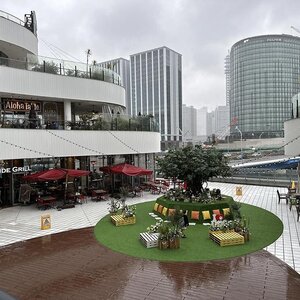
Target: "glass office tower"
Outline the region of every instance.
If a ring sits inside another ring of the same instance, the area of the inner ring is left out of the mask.
[[[150,114],[154,116],[155,120],[159,122],[162,142],[162,150],[179,145],[182,140],[182,55],[164,46],[159,48],[154,49],[131,55],[130,60],[131,103],[129,105],[129,109],[133,115],[143,114],[148,115]]]
[[[232,46],[230,53],[230,109],[231,135],[239,139],[240,133],[236,127],[242,132],[243,138],[274,137],[278,137],[283,136],[283,127],[284,121],[291,118],[291,110],[292,106],[291,101],[292,97],[300,91],[300,38],[295,36],[287,35],[264,35],[243,39]]]

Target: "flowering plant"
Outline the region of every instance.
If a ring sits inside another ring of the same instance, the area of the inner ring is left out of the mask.
[[[163,221],[162,220],[158,221],[155,225],[149,225],[151,226],[147,227],[147,232],[150,233],[155,233],[159,232],[159,228],[162,224]]]
[[[135,205],[127,206],[129,205],[124,205],[123,212],[122,211],[123,217],[127,218],[125,217],[131,217],[135,215],[136,207]]]
[[[118,209],[120,208],[120,204],[118,200],[112,198],[109,203],[109,209],[108,207],[109,212],[113,214],[113,213],[117,213]]]

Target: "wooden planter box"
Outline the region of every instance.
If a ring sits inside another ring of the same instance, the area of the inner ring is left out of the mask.
[[[136,223],[136,218],[135,216],[129,217],[124,218],[122,215],[112,215],[111,218],[111,222],[116,226],[121,226],[125,225],[134,224]]]
[[[158,247],[158,241],[159,233],[153,233],[143,232],[145,233],[140,233],[140,240],[145,247],[148,248]]]
[[[174,239],[168,240],[159,240],[158,243],[158,248],[162,250],[167,249],[179,249],[180,247],[180,239],[179,237]]]
[[[244,244],[244,237],[241,235],[235,232],[217,233],[212,231],[210,234],[210,238],[219,245],[223,247],[223,246],[227,246]]]

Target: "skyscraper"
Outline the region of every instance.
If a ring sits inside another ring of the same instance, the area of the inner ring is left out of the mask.
[[[196,141],[197,131],[197,109],[192,106],[187,106],[183,104],[182,112],[183,116],[183,121],[182,138],[183,142],[194,142]]]
[[[164,46],[162,47],[134,54],[130,56],[130,71],[131,93],[130,110],[133,115],[144,114],[152,114],[159,124],[160,128],[163,150],[171,146],[178,146],[182,138],[181,134],[182,126],[182,55]]]
[[[108,69],[110,69],[115,72],[121,76],[121,84],[125,89],[125,96],[126,108],[127,114],[131,115],[130,96],[130,67],[129,60],[122,58],[116,58],[118,59],[114,59],[96,64],[99,66]]]
[[[229,54],[225,57],[224,66],[225,79],[226,97],[226,106],[229,106],[230,100],[230,54]]]
[[[267,133],[268,137],[278,137],[283,136],[283,125],[285,120],[291,118],[291,98],[300,91],[299,79],[300,77],[300,38],[295,36],[287,35],[264,35],[244,39],[233,45],[230,52],[230,120],[235,122],[245,138],[258,137],[263,133]],[[231,126],[231,135],[239,136],[235,126]]]

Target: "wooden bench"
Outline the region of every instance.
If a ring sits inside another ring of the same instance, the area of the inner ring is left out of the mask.
[[[112,215],[111,218],[111,222],[116,226],[120,226],[125,225],[134,224],[136,223],[136,219],[135,215],[131,217],[128,217],[124,218],[123,215]]]
[[[153,233],[143,232],[145,233],[140,233],[140,240],[145,247],[148,248],[158,247],[158,241],[159,233]]]
[[[209,233],[210,237],[214,242],[223,247],[223,246],[227,246],[244,244],[244,237],[241,235],[235,232],[224,232],[226,233],[220,232],[213,232],[213,231]]]

